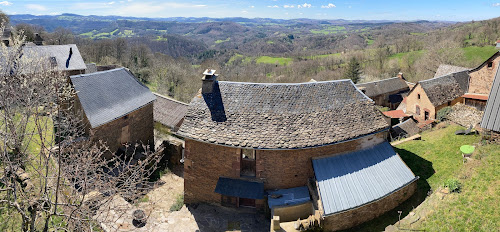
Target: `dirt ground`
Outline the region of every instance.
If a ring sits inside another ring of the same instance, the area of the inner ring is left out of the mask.
[[[103,205],[101,216],[97,218],[106,231],[173,231],[177,232],[206,231],[268,231],[270,227],[270,221],[262,214],[256,213],[255,210],[241,209],[235,209],[205,204],[201,204],[186,206],[185,205],[178,211],[171,212],[170,208],[175,203],[178,196],[183,194],[184,184],[184,180],[182,177],[182,169],[174,169],[174,171],[163,175],[160,180],[157,187],[151,191],[138,203],[134,205],[130,204],[120,197],[116,197],[109,205]],[[148,217],[146,225],[140,228],[136,228],[132,222],[132,215],[135,209],[143,209]]]

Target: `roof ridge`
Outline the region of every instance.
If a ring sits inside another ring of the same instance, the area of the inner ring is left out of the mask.
[[[378,82],[385,81],[397,78],[400,78],[398,77],[392,77],[384,79],[368,82],[355,84],[357,85],[368,84]]]
[[[467,70],[463,70],[461,71],[450,73],[449,73],[445,75],[440,76],[431,78],[430,79],[422,80],[416,83],[420,83],[429,81],[437,79],[448,76],[452,76],[454,74],[469,71]]]
[[[341,79],[339,80],[320,81],[312,82],[308,82],[290,83],[265,83],[249,82],[245,82],[227,81],[217,81],[222,83],[239,84],[258,85],[293,85],[312,84],[331,83],[340,82],[353,81],[349,79]]]
[[[167,96],[165,96],[161,94],[155,92],[151,92],[154,94],[158,96],[159,97],[172,101],[178,103],[183,104],[187,106],[189,106],[189,104],[178,100],[172,98]]]
[[[111,72],[113,71],[117,71],[121,69],[125,69],[126,71],[126,68],[124,67],[119,67],[121,68],[109,69],[111,70],[100,71],[92,73],[84,74],[79,74],[70,76],[71,79],[76,78],[91,76],[100,74],[105,73]]]

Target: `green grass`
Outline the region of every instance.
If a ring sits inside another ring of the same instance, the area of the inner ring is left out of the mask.
[[[323,35],[334,34],[339,33],[344,31],[347,29],[343,26],[327,26],[321,29],[311,29],[310,32],[314,34],[325,34]]]
[[[156,36],[158,37],[154,40],[159,41],[168,41],[168,38],[167,38],[160,36]]]
[[[411,32],[410,35],[425,35],[425,33],[415,32]]]
[[[217,44],[230,41],[230,38],[228,38],[224,40],[219,40],[215,41],[215,44]]]
[[[396,146],[395,150],[416,176],[420,176],[415,194],[402,204],[378,218],[351,229],[350,231],[383,231],[388,225],[395,224],[398,220],[398,210],[403,211],[402,218],[419,205],[432,211],[428,218],[422,219],[411,229],[426,229],[426,231],[443,231],[444,227],[448,231],[492,231],[497,227],[492,223],[498,223],[500,214],[495,202],[500,202],[500,177],[497,169],[500,165],[500,145],[490,145],[477,149],[490,154],[481,160],[481,169],[477,168],[478,175],[463,179],[463,174],[468,164],[464,165],[462,161],[462,156],[459,149],[461,145],[467,144],[471,145],[480,142],[481,138],[477,135],[460,136],[453,133],[457,130],[463,128],[459,126],[448,126],[448,127],[422,133],[422,140],[409,141]],[[461,193],[453,193],[450,199],[453,203],[438,201],[438,205],[427,204],[429,191],[434,192],[442,187],[447,179],[458,178],[462,185]],[[490,220],[485,225],[481,224],[482,218]],[[467,215],[471,219],[466,219],[461,215]],[[466,229],[469,227],[478,229]]]
[[[307,57],[307,58],[312,59],[317,59],[332,57],[340,57],[341,55],[341,53],[333,53],[329,54],[317,55]]]
[[[274,44],[274,42],[270,40],[265,42],[268,44]]]
[[[287,65],[293,61],[293,59],[291,58],[281,57],[277,57],[261,56],[256,59],[256,63],[258,64],[261,63],[274,64],[278,63],[280,65]]]
[[[184,203],[184,194],[178,194],[176,198],[176,202],[170,207],[170,211],[178,211],[183,207]]]
[[[464,52],[465,58],[469,61],[483,62],[490,57],[496,52],[499,51],[493,46],[487,46],[483,47],[471,46],[472,47],[467,47],[462,49]]]

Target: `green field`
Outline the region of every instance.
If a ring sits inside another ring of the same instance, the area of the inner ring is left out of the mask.
[[[215,41],[215,44],[217,44],[230,41],[230,38],[228,38],[224,40],[219,40]]]
[[[498,51],[494,46],[487,46],[483,47],[471,46],[472,47],[467,47],[462,49],[467,60],[470,61],[483,62],[494,54],[494,53]]]
[[[411,141],[396,146],[395,150],[419,179],[417,183],[417,190],[411,198],[399,206],[378,218],[353,229],[350,231],[382,231],[390,224],[397,226],[398,216],[397,211],[402,210],[402,219],[412,211],[417,214],[414,218],[419,218],[416,222],[412,219],[403,220],[401,224],[401,231],[496,231],[500,226],[500,210],[498,206],[500,199],[500,175],[498,171],[500,164],[500,145],[481,145],[481,137],[477,135],[455,135],[454,131],[464,128],[454,125],[441,129],[433,130],[422,133],[422,140]],[[460,193],[451,193],[442,199],[438,193],[443,187],[444,182],[450,178],[458,180],[462,186]],[[459,150],[460,146],[466,144],[473,145],[477,147],[472,159],[464,164]]]
[[[323,35],[334,34],[339,33],[344,31],[347,29],[343,26],[327,26],[322,29],[311,29],[310,32],[314,34],[325,34]]]
[[[261,56],[256,59],[256,63],[258,64],[261,63],[274,64],[278,63],[280,65],[287,65],[293,61],[293,58],[277,57]]]

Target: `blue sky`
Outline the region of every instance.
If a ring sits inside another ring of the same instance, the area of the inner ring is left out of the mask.
[[[206,0],[161,1],[155,0],[85,0],[0,0],[0,9],[8,14],[25,14],[46,15],[66,13],[72,13],[84,15],[113,15],[143,17],[208,17],[221,18],[225,17],[270,18],[290,19],[295,18],[336,19],[413,20],[422,19],[433,20],[466,21],[488,19],[500,16],[500,0],[455,1],[425,0],[416,0],[412,1],[402,0],[380,1],[356,0],[274,0],[238,0],[234,1]]]

